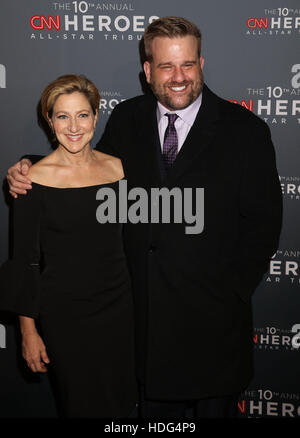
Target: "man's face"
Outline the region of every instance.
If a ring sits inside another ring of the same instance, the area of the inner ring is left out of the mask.
[[[197,49],[197,39],[193,36],[188,35],[183,37],[174,38],[162,37],[156,37],[152,42],[152,56],[153,58],[151,63],[147,61],[144,64],[144,69],[147,81],[151,86],[152,90],[159,102],[172,111],[185,108],[195,101],[201,92],[203,87],[203,77],[202,70],[204,63],[204,59],[198,56]]]

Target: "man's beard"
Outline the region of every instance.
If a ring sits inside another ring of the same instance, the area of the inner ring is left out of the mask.
[[[203,74],[201,70],[199,76],[196,82],[186,81],[179,83],[172,82],[167,84],[167,87],[179,87],[191,84],[191,89],[188,95],[185,97],[184,102],[178,102],[177,104],[176,98],[174,98],[168,94],[165,88],[165,84],[163,85],[157,85],[154,79],[150,81],[151,88],[158,101],[167,108],[173,111],[176,110],[180,110],[185,108],[192,104],[198,97],[202,91],[204,82]]]

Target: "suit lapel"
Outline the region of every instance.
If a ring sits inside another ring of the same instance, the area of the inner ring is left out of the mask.
[[[200,109],[185,141],[177,156],[175,161],[169,171],[165,183],[168,186],[172,186],[175,182],[199,156],[203,153],[213,140],[216,134],[219,117],[219,110],[218,97],[215,95],[204,85],[203,91],[202,102]]]

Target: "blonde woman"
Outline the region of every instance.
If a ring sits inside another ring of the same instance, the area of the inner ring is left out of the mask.
[[[103,186],[109,186],[117,192],[118,181],[124,177],[122,164],[119,159],[92,149],[90,144],[98,118],[99,92],[92,82],[84,77],[75,75],[65,75],[50,83],[43,92],[41,100],[42,114],[49,124],[57,141],[57,148],[51,153],[30,168],[29,177],[32,182],[32,188],[27,195],[14,200],[14,250],[13,259],[8,261],[1,270],[5,283],[0,301],[1,307],[19,314],[23,355],[32,372],[53,371],[62,415],[68,417],[128,417],[136,403],[136,385],[134,372],[133,310],[129,276],[122,244],[122,229],[120,224],[99,224],[96,219],[96,191]],[[40,319],[41,333],[37,330],[36,319]]]

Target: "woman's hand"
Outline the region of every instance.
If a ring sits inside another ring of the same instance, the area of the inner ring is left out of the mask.
[[[26,361],[29,368],[34,372],[47,372],[46,364],[50,363],[46,350],[46,348],[42,339],[37,332],[33,333],[24,333],[22,336],[22,351],[23,357]]]
[[[20,324],[20,328],[22,336],[22,351],[23,357],[26,361],[29,368],[34,372],[47,372],[47,368],[45,364],[50,363],[43,340],[41,338],[38,333],[35,325],[35,321],[33,318],[25,316],[19,316]]]
[[[14,165],[8,169],[7,181],[8,181],[10,194],[15,198],[17,198],[19,194],[27,194],[26,190],[31,188],[31,180],[26,176],[32,164],[30,160],[26,159],[22,159],[22,160],[18,162]]]

